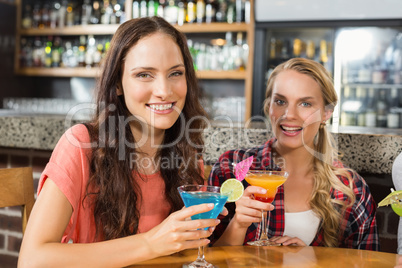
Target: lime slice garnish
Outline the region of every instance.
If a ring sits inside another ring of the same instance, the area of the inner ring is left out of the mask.
[[[241,198],[243,194],[244,190],[244,186],[239,180],[232,178],[227,180],[221,185],[220,192],[223,194],[230,193],[230,195],[227,201],[228,202],[234,202]]]

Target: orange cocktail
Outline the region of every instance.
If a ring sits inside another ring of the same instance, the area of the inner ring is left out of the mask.
[[[281,185],[286,181],[287,177],[281,175],[264,172],[259,173],[258,171],[252,171],[246,175],[245,180],[251,185],[261,187],[267,190],[267,194],[254,194],[255,199],[263,202],[270,203],[274,200],[277,190],[277,188]]]
[[[255,186],[261,187],[267,190],[267,194],[254,194],[255,199],[263,202],[270,203],[275,199],[276,192],[278,187],[284,183],[288,177],[288,173],[285,171],[256,170],[249,170],[246,175],[245,179],[250,185]],[[254,241],[250,241],[246,244],[254,246],[279,246],[280,244],[270,241],[268,237],[267,222],[267,211],[262,210],[261,229],[261,235],[258,240]]]

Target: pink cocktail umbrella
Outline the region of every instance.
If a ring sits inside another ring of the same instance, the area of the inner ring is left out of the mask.
[[[253,160],[253,156],[252,156],[236,164],[235,163],[231,163],[234,165],[234,171],[236,179],[240,181],[244,180],[245,177],[247,172],[248,172],[250,167],[252,164]]]

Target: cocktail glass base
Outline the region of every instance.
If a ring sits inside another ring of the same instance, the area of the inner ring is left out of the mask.
[[[207,262],[207,261],[200,259],[198,259],[191,263],[185,264],[182,265],[182,268],[217,268],[212,264]]]
[[[253,241],[247,242],[248,245],[255,246],[282,246],[282,244],[269,241],[270,240],[259,240],[257,241]]]

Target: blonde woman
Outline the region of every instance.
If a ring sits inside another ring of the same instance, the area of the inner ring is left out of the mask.
[[[295,58],[277,66],[269,78],[264,109],[271,122],[273,133],[275,137],[259,147],[246,150],[236,150],[225,152],[214,166],[208,182],[213,185],[220,185],[226,180],[234,177],[232,165],[253,155],[254,159],[251,169],[283,169],[289,172],[289,178],[278,190],[275,200],[271,204],[253,200],[253,194],[266,191],[260,187],[250,186],[243,180],[245,191],[243,197],[229,208],[229,215],[222,220],[222,224],[218,226],[214,234],[213,245],[239,245],[256,240],[261,232],[259,225],[261,221],[261,209],[268,210],[268,235],[271,240],[284,245],[342,247],[373,250],[379,250],[379,242],[376,223],[375,204],[367,184],[355,171],[345,167],[337,158],[338,154],[330,134],[326,129],[326,123],[332,115],[337,99],[331,77],[322,65],[308,59]]]

